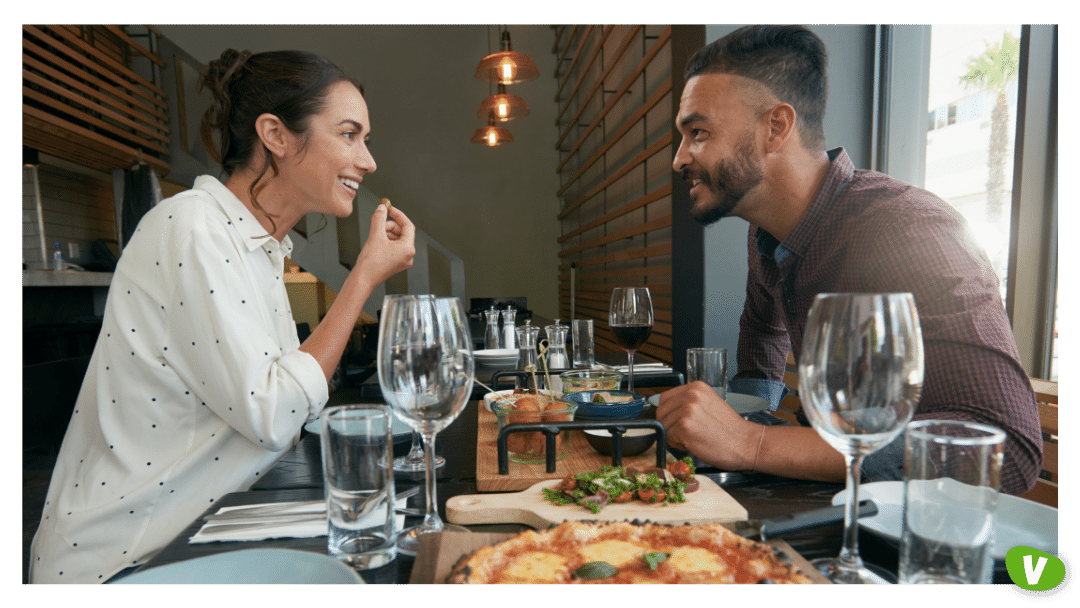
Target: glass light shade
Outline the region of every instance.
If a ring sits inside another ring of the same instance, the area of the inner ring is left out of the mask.
[[[506,93],[505,85],[499,84],[499,93],[483,100],[477,114],[479,118],[493,116],[496,121],[503,122],[526,116],[531,112],[524,99],[516,95]]]
[[[483,144],[490,146],[496,146],[505,143],[512,143],[514,139],[508,129],[490,124],[486,127],[478,128],[470,140],[472,143]]]
[[[530,57],[522,53],[512,51],[509,33],[505,30],[502,34],[501,46],[502,50],[484,57],[476,69],[475,77],[481,80],[506,85],[534,80],[539,77],[539,70]]]

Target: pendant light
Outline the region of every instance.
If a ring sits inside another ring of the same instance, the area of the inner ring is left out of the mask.
[[[511,143],[515,140],[509,130],[495,125],[496,120],[493,112],[489,114],[488,125],[489,126],[477,129],[470,140],[472,143],[483,144],[492,147],[500,145],[504,143]]]
[[[524,99],[519,96],[506,93],[506,85],[498,84],[498,94],[487,97],[483,100],[476,116],[482,118],[493,115],[496,121],[503,122],[526,116],[531,112]]]
[[[501,52],[490,54],[482,59],[475,72],[475,77],[481,80],[506,85],[530,81],[538,78],[539,74],[538,68],[530,57],[522,53],[512,51],[512,47],[509,32],[504,30],[501,36]]]

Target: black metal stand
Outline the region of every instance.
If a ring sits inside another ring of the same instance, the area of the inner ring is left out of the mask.
[[[509,475],[509,463],[507,443],[507,435],[516,432],[544,432],[545,438],[546,473],[556,473],[556,438],[561,430],[607,429],[612,435],[612,465],[621,467],[622,459],[622,435],[630,428],[653,428],[656,432],[656,466],[663,469],[666,464],[666,431],[660,422],[652,419],[632,420],[628,419],[611,421],[577,421],[534,423],[511,423],[500,429],[497,441],[498,467],[500,475]]]

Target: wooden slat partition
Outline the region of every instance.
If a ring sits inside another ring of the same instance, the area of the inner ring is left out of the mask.
[[[169,134],[166,91],[137,73],[131,64],[133,58],[145,59],[162,68],[166,64],[155,54],[139,45],[118,25],[23,25],[23,143],[27,146],[84,166],[106,171],[130,167],[139,162],[151,165],[162,174],[168,174]]]
[[[597,92],[604,83],[604,79],[609,75],[619,59],[634,41],[638,33],[642,30],[642,26],[634,26],[633,30],[627,33],[608,66],[580,101],[579,109],[572,118],[564,122],[562,120],[563,115],[569,108],[580,83],[588,76],[588,67],[591,67],[592,61],[582,72],[578,83],[557,117],[556,122],[557,127],[564,124],[567,126],[556,143],[556,149],[560,147],[562,142],[569,134]],[[603,42],[594,49],[594,57],[598,57]],[[607,41],[605,36],[602,41]]]
[[[600,54],[600,50],[610,34],[613,30],[609,28],[602,31],[600,40],[596,43],[587,61],[581,70],[573,88],[568,94],[568,99],[574,98],[586,76]],[[567,72],[566,79],[560,86],[555,99],[557,103],[562,99],[561,92],[563,87],[573,73],[572,69]],[[562,107],[556,120],[556,125],[559,125],[563,115],[570,107],[569,102]],[[566,135],[565,133],[556,143],[556,148],[559,148]],[[595,86],[586,97],[586,102],[590,99],[595,92]],[[581,41],[582,45],[589,41],[588,37],[583,37]],[[576,115],[570,122],[577,120]]]
[[[593,26],[589,31],[568,25],[557,26],[555,56],[562,59],[572,52],[575,60],[559,71],[557,165],[560,198],[559,307],[562,318],[593,319],[598,352],[620,352],[610,333],[607,316],[611,291],[615,286],[648,286],[654,306],[654,332],[639,352],[680,369],[687,346],[700,346],[700,320],[701,296],[684,291],[682,285],[695,284],[700,295],[700,280],[675,277],[675,260],[686,257],[686,243],[701,238],[702,232],[684,231],[685,187],[671,169],[675,138],[674,117],[682,84],[681,71],[690,50],[698,48],[704,36],[704,26],[626,25]],[[696,268],[683,265],[678,270],[692,276],[701,268],[699,259]]]

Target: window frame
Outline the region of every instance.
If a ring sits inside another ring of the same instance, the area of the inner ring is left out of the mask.
[[[1010,214],[1009,259],[1005,307],[1015,336],[1022,363],[1031,377],[1050,376],[1058,285],[1057,198],[1057,25],[1022,25],[1012,197]],[[931,26],[879,25],[876,34],[878,61],[875,67],[875,105],[872,149],[874,169],[922,188],[925,183],[927,116]],[[1020,268],[1036,271],[1017,273]]]

